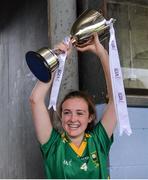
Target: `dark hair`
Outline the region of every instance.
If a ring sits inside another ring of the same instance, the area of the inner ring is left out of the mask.
[[[88,93],[80,91],[73,91],[69,93],[64,97],[64,98],[60,104],[59,109],[60,118],[62,115],[62,106],[65,101],[72,98],[81,98],[85,100],[88,106],[89,116],[89,117],[92,116],[93,118],[91,122],[89,123],[88,124],[86,131],[88,131],[92,130],[95,124],[96,116],[96,110],[95,105],[93,99],[89,94],[88,96]]]

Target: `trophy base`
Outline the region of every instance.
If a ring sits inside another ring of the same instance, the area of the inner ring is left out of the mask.
[[[26,61],[28,66],[31,71],[37,78],[38,79],[41,81],[46,83],[50,81],[51,77],[51,71],[48,66],[48,65],[43,57],[38,53],[33,51],[30,51],[26,53]]]

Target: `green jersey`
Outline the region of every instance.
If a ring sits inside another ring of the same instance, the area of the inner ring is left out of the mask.
[[[71,142],[70,141],[66,135],[66,133],[60,134],[55,130],[53,128],[50,138],[46,144],[41,145],[41,149],[43,156],[46,174],[47,178],[50,179],[107,179],[108,177],[107,164],[107,159],[112,140],[108,138],[108,136],[104,128],[101,123],[100,121],[91,132],[85,134],[85,135],[84,139],[79,148],[77,147]]]

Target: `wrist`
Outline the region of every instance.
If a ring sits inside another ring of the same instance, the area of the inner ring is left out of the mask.
[[[95,48],[96,52],[96,55],[100,58],[106,55],[106,50],[102,44],[100,43],[96,45],[96,50]]]
[[[103,59],[108,57],[108,53],[107,52],[105,48],[104,50],[104,46],[100,51],[97,51],[97,54],[95,55],[97,55],[99,59]]]

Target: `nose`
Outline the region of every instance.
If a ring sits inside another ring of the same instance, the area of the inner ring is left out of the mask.
[[[77,121],[77,115],[73,113],[71,116],[71,121],[73,122]]]

